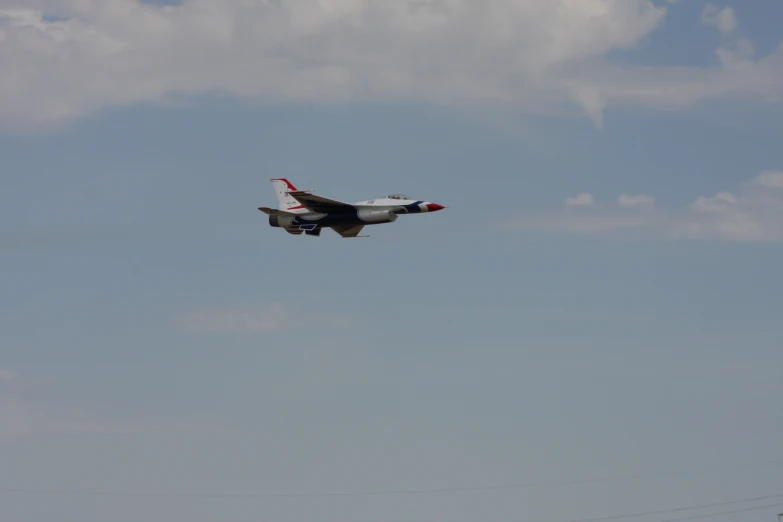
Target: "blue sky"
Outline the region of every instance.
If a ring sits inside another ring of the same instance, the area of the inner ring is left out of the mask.
[[[452,0],[419,7],[344,0],[288,2],[279,7],[201,0],[166,7],[121,0],[95,2],[2,0],[0,12],[0,101],[0,519],[18,522],[245,521],[503,521],[565,522],[782,494],[780,432],[783,203],[781,4],[773,1],[738,2],[591,0],[582,4],[499,0],[481,7]],[[277,204],[269,179],[281,176],[330,198],[353,201],[399,192],[449,206],[446,210],[369,228],[370,239],[294,237],[271,227],[256,207]],[[395,494],[263,498],[255,495],[382,492],[535,484],[548,486]],[[782,498],[634,519],[652,522],[783,502]],[[727,522],[772,519],[783,507],[716,517]],[[618,480],[565,484],[608,477]]]

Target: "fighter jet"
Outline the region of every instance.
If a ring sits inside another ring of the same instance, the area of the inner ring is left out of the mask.
[[[322,228],[331,228],[344,238],[367,237],[358,235],[366,225],[395,222],[399,215],[439,211],[445,207],[439,204],[411,198],[402,194],[393,194],[380,198],[351,203],[345,203],[312,194],[312,190],[299,190],[286,178],[271,179],[279,204],[279,208],[260,207],[257,209],[269,215],[269,226],[282,228],[292,235],[304,234],[312,236],[320,236]]]

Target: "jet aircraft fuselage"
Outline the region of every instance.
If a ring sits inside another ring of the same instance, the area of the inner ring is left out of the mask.
[[[279,202],[279,208],[259,207],[259,210],[269,215],[269,226],[282,228],[292,234],[298,235],[303,233],[307,235],[318,236],[323,228],[331,228],[343,237],[364,237],[359,235],[364,226],[368,225],[394,222],[402,214],[409,214],[433,212],[446,208],[439,204],[411,198],[402,194],[394,194],[379,198],[352,203],[346,203],[314,195],[309,191],[298,190],[285,178],[271,179]]]

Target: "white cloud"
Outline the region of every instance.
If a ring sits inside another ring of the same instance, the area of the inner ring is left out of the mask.
[[[737,40],[733,46],[722,46],[717,49],[715,53],[723,65],[727,68],[741,66],[752,66],[752,58],[755,52],[755,47],[752,42],[743,38]]]
[[[767,170],[769,171],[764,171],[756,178],[752,182],[753,184],[772,189],[783,189],[783,171],[779,170]]]
[[[622,206],[648,205],[654,203],[655,199],[653,196],[645,195],[635,195],[621,194],[618,199],[618,203]]]
[[[612,50],[631,48],[658,28],[670,7],[647,0],[497,0],[489,3],[466,0],[409,0],[378,2],[371,0],[291,0],[284,2],[233,0],[189,0],[178,6],[159,7],[132,0],[0,0],[0,129],[7,131],[31,130],[62,124],[99,109],[137,103],[170,101],[172,95],[224,94],[258,102],[295,101],[335,102],[379,99],[420,100],[442,104],[501,105],[532,113],[577,106],[600,126],[604,109],[615,104],[673,108],[712,98],[742,97],[777,101],[783,92],[783,49],[740,70],[729,67],[707,68],[628,67],[604,59]],[[716,15],[720,27],[729,27],[726,15]]]
[[[652,197],[647,196],[619,198],[617,205],[586,208],[574,208],[524,217],[514,222],[513,226],[524,228],[554,230],[582,234],[633,232],[636,238],[641,233],[670,238],[701,239],[714,239],[753,242],[783,242],[783,171],[763,171],[756,177],[745,182],[734,192],[720,192],[712,196],[699,196],[684,208],[663,208],[655,206]]]
[[[192,312],[183,317],[178,321],[184,330],[192,333],[205,332],[232,333],[253,332],[257,333],[277,331],[285,325],[286,315],[282,305],[278,303],[274,303],[268,306],[259,309],[247,308],[237,308],[222,310],[201,310]]]
[[[591,194],[587,193],[582,193],[574,197],[568,198],[565,201],[566,205],[571,206],[592,206],[594,203],[594,198]]]
[[[705,5],[700,18],[702,23],[706,25],[717,27],[722,33],[726,34],[730,33],[736,29],[738,22],[732,7],[728,6],[721,8],[709,3]]]
[[[691,208],[699,212],[725,212],[730,211],[735,206],[737,199],[732,193],[722,192],[710,197],[699,196],[691,205]]]

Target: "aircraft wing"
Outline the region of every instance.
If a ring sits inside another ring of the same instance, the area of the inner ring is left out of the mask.
[[[359,224],[357,225],[353,225],[335,226],[331,227],[339,234],[344,238],[358,237],[358,235],[365,225]]]
[[[304,207],[313,212],[323,213],[338,212],[354,209],[353,205],[311,194],[305,191],[292,191],[287,194],[289,194],[303,205]]]

